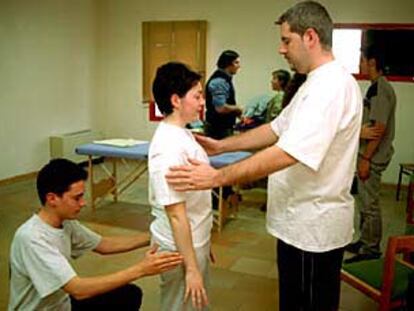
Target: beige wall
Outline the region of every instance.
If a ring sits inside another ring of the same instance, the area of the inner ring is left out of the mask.
[[[207,73],[212,72],[217,57],[221,50],[229,48],[239,51],[242,57],[242,69],[235,78],[238,101],[243,104],[253,97],[269,91],[269,73],[273,68],[287,67],[283,59],[277,54],[278,32],[273,22],[282,11],[295,1],[260,0],[256,1],[216,0],[204,1],[176,0],[172,1],[158,0],[147,1],[141,0],[83,0],[36,1],[36,5],[28,1],[19,0],[2,3],[0,9],[1,66],[5,65],[7,76],[1,69],[0,84],[0,110],[1,126],[8,130],[0,132],[0,138],[4,146],[10,146],[8,150],[0,155],[0,179],[34,170],[48,159],[47,137],[54,133],[72,131],[90,127],[101,130],[109,137],[135,137],[141,139],[150,139],[156,124],[148,122],[147,108],[141,104],[142,97],[141,26],[142,21],[157,20],[190,20],[199,19],[208,21],[207,52]],[[336,22],[411,23],[414,4],[411,0],[381,1],[374,0],[362,1],[356,0],[340,1],[324,1]],[[394,83],[398,98],[396,153],[391,166],[385,175],[385,182],[395,182],[398,161],[414,161],[414,145],[410,134],[413,127],[409,119],[414,113],[414,106],[411,102],[414,94],[414,85],[409,83]],[[18,122],[19,111],[31,115],[23,122]],[[361,83],[362,89],[366,89],[366,83]]]
[[[95,37],[95,6],[93,1],[83,0],[58,1],[54,0],[44,1],[7,0],[0,3],[0,140],[2,148],[0,155],[0,179],[27,173],[38,169],[49,157],[48,137],[53,134],[69,132],[90,127],[91,117],[91,107],[95,94],[92,76],[95,70]]]

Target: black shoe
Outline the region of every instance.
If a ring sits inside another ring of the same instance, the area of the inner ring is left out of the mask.
[[[345,248],[345,251],[356,254],[358,254],[361,247],[362,247],[363,243],[360,241],[356,241],[356,242],[348,244]]]
[[[347,264],[361,261],[377,259],[380,258],[381,254],[358,254],[354,256],[345,260],[344,261],[345,264]]]

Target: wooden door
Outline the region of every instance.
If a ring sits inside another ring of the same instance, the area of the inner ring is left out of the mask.
[[[161,22],[143,22],[143,102],[148,104],[152,99],[151,87],[157,68],[161,65],[169,61],[179,61],[188,65],[194,70],[201,74],[204,78],[205,74],[206,52],[206,21],[165,21]]]

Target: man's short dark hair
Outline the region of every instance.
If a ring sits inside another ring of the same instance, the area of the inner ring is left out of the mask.
[[[235,61],[238,57],[239,59],[239,55],[236,51],[230,50],[226,50],[222,52],[218,59],[217,63],[217,67],[221,69],[224,69],[231,65],[232,65],[233,61]]]
[[[189,69],[185,64],[177,62],[170,62],[161,66],[157,69],[156,76],[153,82],[152,89],[153,95],[158,108],[163,115],[170,115],[173,111],[173,107],[171,101],[171,96],[175,94],[179,96],[180,98],[185,96],[187,92],[201,80],[201,75]]]
[[[272,72],[272,75],[276,77],[277,77],[278,80],[282,89],[285,90],[285,89],[287,85],[290,80],[291,76],[289,72],[285,70],[281,69],[280,69]]]
[[[366,46],[361,49],[362,56],[364,57],[368,60],[374,59],[376,64],[376,69],[382,72],[385,68],[385,62],[383,50],[377,45],[372,44],[367,46]]]
[[[315,1],[302,1],[304,2],[299,2],[290,8],[280,16],[276,23],[280,25],[285,22],[289,25],[291,31],[302,36],[307,29],[311,28],[315,30],[319,37],[321,44],[325,50],[331,50],[332,44],[333,23],[331,18],[325,7]]]
[[[46,195],[49,193],[53,193],[61,197],[65,192],[69,190],[70,186],[74,183],[81,181],[85,181],[88,176],[87,172],[77,164],[73,162],[66,159],[59,158],[57,159],[53,159],[40,170],[37,176],[37,189],[38,195],[42,205],[45,205],[46,199]]]

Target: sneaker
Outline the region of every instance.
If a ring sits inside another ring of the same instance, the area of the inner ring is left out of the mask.
[[[381,254],[375,254],[369,253],[367,254],[358,254],[352,257],[345,260],[344,261],[345,264],[348,264],[363,261],[367,260],[371,260],[380,258]]]
[[[361,247],[362,247],[363,243],[360,241],[356,241],[356,242],[348,244],[345,248],[345,251],[356,254],[358,254]]]

